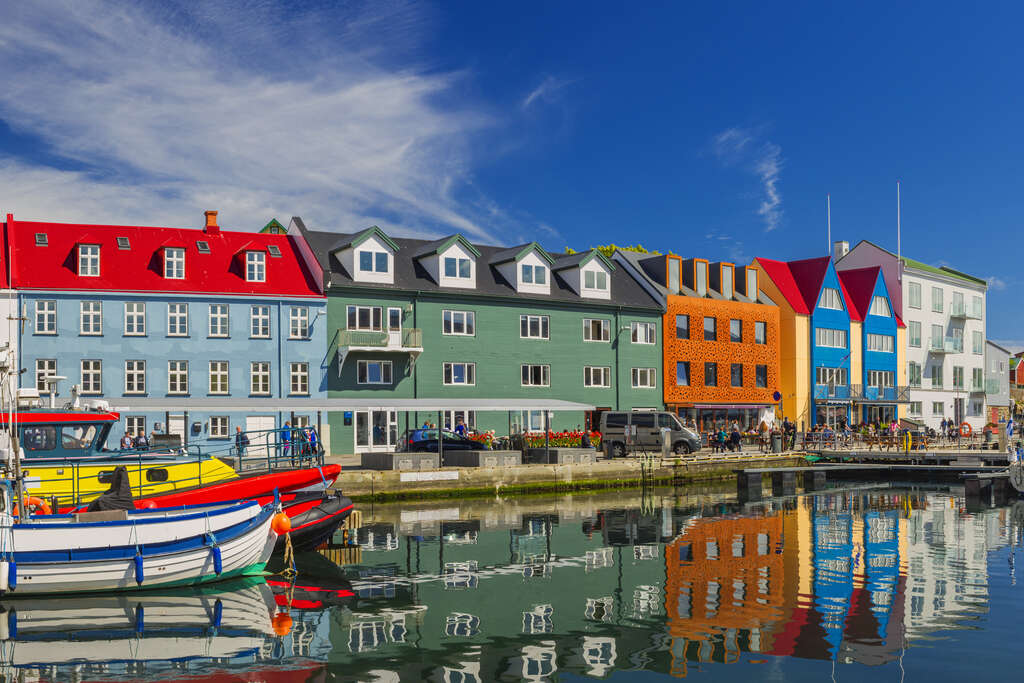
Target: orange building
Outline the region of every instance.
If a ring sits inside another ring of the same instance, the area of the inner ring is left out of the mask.
[[[742,430],[756,429],[762,421],[771,424],[776,403],[773,395],[781,389],[779,352],[780,346],[780,320],[778,306],[759,289],[758,270],[725,262],[712,263],[700,258],[683,259],[674,255],[649,255],[618,251],[613,258],[644,281],[653,295],[663,302],[666,310],[663,326],[663,391],[665,405],[687,421],[692,420],[704,431],[738,422]]]

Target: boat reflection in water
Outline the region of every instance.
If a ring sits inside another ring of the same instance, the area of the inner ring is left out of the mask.
[[[287,584],[275,589],[261,577],[219,583],[202,588],[111,595],[8,599],[0,602],[0,666],[7,680],[38,677],[42,680],[179,680],[185,676],[193,680],[260,680],[264,681],[309,680],[321,667],[330,646],[325,628],[313,628],[291,603],[293,588]],[[317,610],[315,617],[321,620],[325,613]],[[340,595],[345,592],[335,587],[334,593]]]

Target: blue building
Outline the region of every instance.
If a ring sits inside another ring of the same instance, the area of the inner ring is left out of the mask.
[[[119,428],[109,437],[115,444],[126,433],[169,433],[212,451],[229,450],[237,427],[245,431],[278,429],[287,421],[294,425],[317,424],[316,403],[326,395],[326,303],[318,264],[307,256],[301,238],[279,234],[220,231],[215,212],[208,212],[204,230],[149,227],[40,223],[9,220],[4,225],[13,285],[17,289],[24,318],[19,343],[23,387],[37,387],[44,400],[55,386],[58,404],[64,404],[75,390],[82,399],[101,399],[124,416]]]

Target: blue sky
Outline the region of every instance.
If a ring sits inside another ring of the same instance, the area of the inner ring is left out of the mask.
[[[825,253],[825,195],[831,192],[834,239],[871,240],[895,249],[895,182],[902,180],[904,253],[930,263],[944,263],[990,280],[988,336],[1024,348],[1017,298],[1022,288],[1020,161],[1024,156],[1019,78],[1024,51],[1017,36],[1024,9],[1009,3],[984,7],[866,3],[832,8],[819,4],[692,3],[317,3],[283,9],[261,1],[194,9],[191,4],[107,5],[85,0],[8,6],[0,30],[0,208],[23,218],[198,225],[204,208],[220,209],[222,224],[244,230],[297,214],[319,229],[350,230],[374,223],[399,234],[424,235],[460,231],[481,242],[513,243],[534,238],[552,249],[614,242],[744,263],[758,255],[790,259]]]

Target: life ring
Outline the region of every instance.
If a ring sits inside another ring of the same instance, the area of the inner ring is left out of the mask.
[[[965,437],[970,437],[973,432],[971,425],[967,422],[963,422],[959,427],[959,432],[960,436]]]
[[[47,515],[52,514],[51,506],[44,500],[35,496],[29,496],[25,498],[25,507],[29,509],[29,514],[40,514]],[[17,505],[14,505],[13,516],[19,516],[19,510]]]

